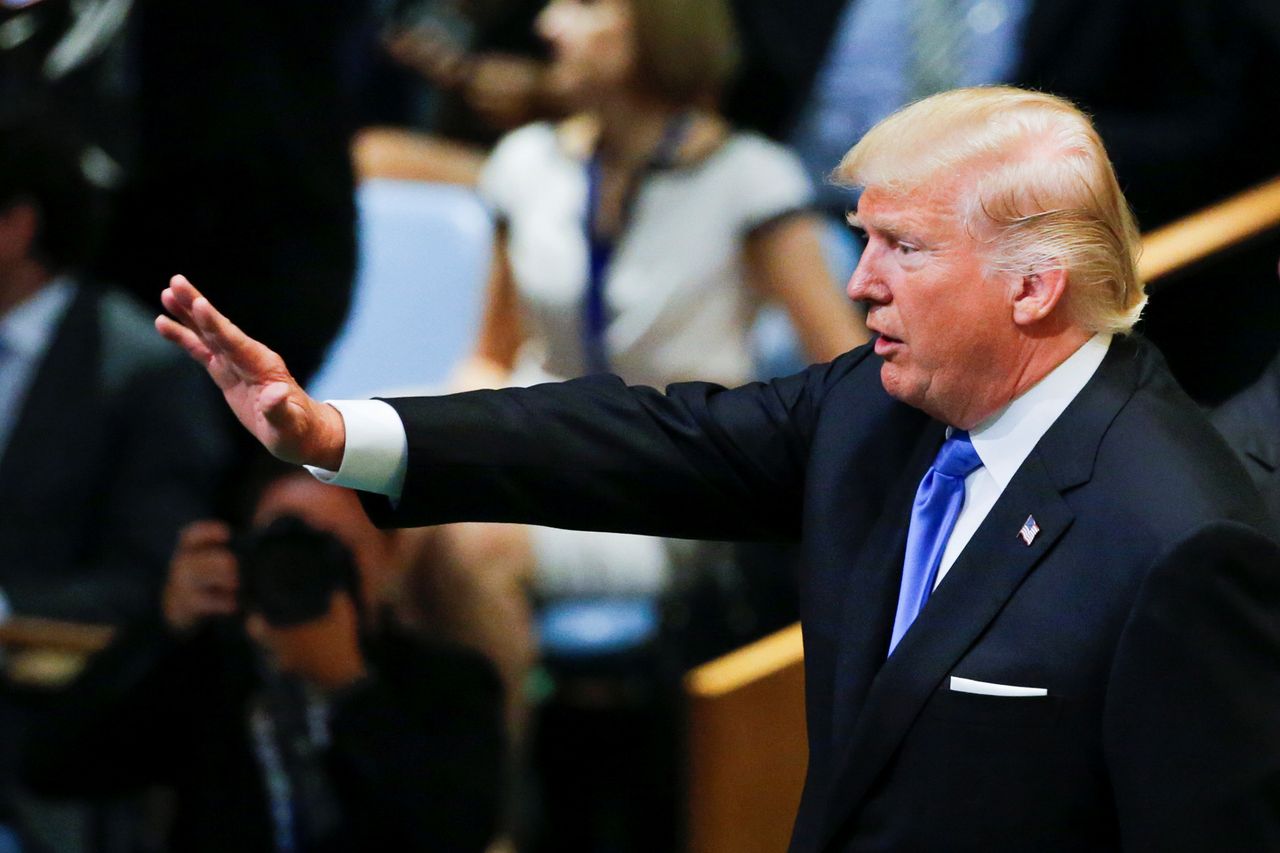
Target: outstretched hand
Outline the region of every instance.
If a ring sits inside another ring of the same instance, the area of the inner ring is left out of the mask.
[[[183,347],[211,376],[240,422],[274,455],[287,462],[314,465],[331,470],[340,467],[345,443],[345,430],[341,415],[331,406],[315,401],[299,386],[278,354],[246,335],[217,310],[184,276],[176,275],[161,295],[162,304],[171,316],[158,316],[155,325],[161,335]]]

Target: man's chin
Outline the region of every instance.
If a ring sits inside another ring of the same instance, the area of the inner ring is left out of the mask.
[[[881,368],[881,385],[889,396],[904,404],[920,410],[931,417],[951,423],[947,418],[948,413],[940,410],[936,395],[930,396],[930,377],[905,369],[900,365],[886,361]]]
[[[918,407],[922,396],[918,388],[914,385],[901,367],[889,361],[885,361],[882,365],[880,375],[883,388],[893,398],[906,404]]]

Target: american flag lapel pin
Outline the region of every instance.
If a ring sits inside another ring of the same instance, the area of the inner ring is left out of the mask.
[[[1040,531],[1039,527],[1033,516],[1029,515],[1020,530],[1018,535],[1027,546],[1032,545],[1033,541]]]

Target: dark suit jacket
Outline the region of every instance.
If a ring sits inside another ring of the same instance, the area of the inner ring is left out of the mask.
[[[81,287],[63,318],[39,367],[0,461],[0,586],[18,614],[113,622],[153,611],[176,535],[182,524],[208,516],[227,444],[223,417],[201,371],[155,333],[150,317],[124,297]]]
[[[879,380],[880,361],[865,347],[796,376],[730,391],[702,384],[673,385],[665,395],[599,376],[559,385],[430,399],[391,400],[407,427],[410,466],[399,506],[370,497],[365,502],[379,524],[424,524],[483,518],[703,538],[800,538],[807,562],[801,592],[810,754],[806,787],[793,838],[793,850],[1038,850],[1280,848],[1280,550],[1257,530],[1266,524],[1259,499],[1227,447],[1168,375],[1158,354],[1142,341],[1118,338],[1098,372],[1030,454],[894,654],[885,662],[913,493],[943,439],[944,426],[885,395]],[[1048,689],[1045,698],[1007,699],[950,692],[949,676]],[[1030,547],[1017,534],[1029,515],[1041,529]]]
[[[1280,357],[1277,357],[1254,384],[1226,402],[1212,413],[1212,421],[1241,459],[1253,481],[1265,498],[1274,523],[1280,526]]]
[[[275,851],[267,795],[248,729],[248,701],[260,683],[246,636],[234,623],[208,625],[186,640],[175,637],[154,619],[137,623],[100,654],[66,694],[33,724],[26,746],[25,776],[37,791],[51,796],[110,797],[156,785],[170,786],[176,796],[167,850],[192,851]],[[481,853],[496,833],[504,794],[505,754],[502,687],[491,664],[475,652],[441,645],[426,645],[395,631],[384,631],[367,649],[375,677],[332,702],[329,719],[330,743],[322,759],[344,819],[333,835],[311,851],[429,851]]]

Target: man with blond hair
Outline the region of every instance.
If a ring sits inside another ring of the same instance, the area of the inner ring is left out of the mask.
[[[382,525],[497,520],[699,538],[801,540],[807,561],[801,591],[810,756],[806,786],[792,841],[794,851],[931,850],[1280,849],[1280,550],[1265,534],[1261,502],[1228,450],[1169,375],[1159,355],[1129,331],[1145,300],[1134,266],[1135,228],[1097,135],[1083,115],[1060,99],[1004,87],[944,93],[909,106],[874,129],[845,157],[836,176],[862,190],[853,219],[868,241],[848,294],[867,305],[875,342],[795,376],[731,390],[690,382],[659,392],[600,375],[559,385],[431,398],[322,404],[304,395],[275,354],[246,337],[180,276],[165,291],[158,328],[206,366],[245,425],[280,457],[324,469],[319,475],[370,492],[365,507]]]

